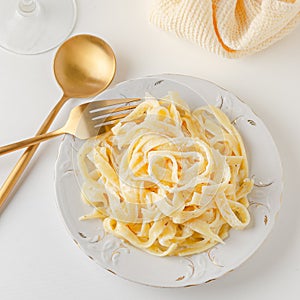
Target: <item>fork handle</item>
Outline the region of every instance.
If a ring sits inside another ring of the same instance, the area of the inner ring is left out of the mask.
[[[62,128],[55,131],[40,135],[30,138],[14,143],[4,146],[0,147],[0,155],[6,154],[10,152],[34,145],[53,138],[63,134],[66,132]]]

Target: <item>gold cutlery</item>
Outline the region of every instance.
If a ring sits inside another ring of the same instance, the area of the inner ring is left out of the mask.
[[[140,98],[126,98],[122,99],[102,100],[83,104],[73,108],[65,125],[60,129],[18,142],[6,146],[0,147],[0,155],[4,154],[45,141],[64,134],[70,134],[80,139],[86,139],[94,137],[105,131],[105,125],[114,123],[120,120],[129,114],[139,104]],[[133,101],[135,105],[130,105]]]
[[[63,91],[63,95],[46,119],[37,133],[39,135],[46,133],[60,110],[67,101],[72,98],[88,98],[100,93],[110,84],[115,74],[116,65],[115,56],[110,46],[103,40],[94,36],[84,34],[75,36],[69,39],[61,45],[56,54],[54,62],[54,73],[57,80]],[[7,198],[33,156],[39,145],[35,145],[28,148],[21,157],[8,177],[0,189],[0,208],[3,208]]]

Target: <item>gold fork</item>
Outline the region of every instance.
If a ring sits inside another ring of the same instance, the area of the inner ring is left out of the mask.
[[[89,102],[73,108],[65,125],[60,129],[44,134],[40,135],[18,142],[0,147],[0,155],[4,154],[42,142],[64,134],[70,134],[75,136],[80,139],[87,139],[98,135],[104,132],[104,125],[115,123],[129,114],[139,104],[140,98],[127,98],[121,99],[104,100]]]

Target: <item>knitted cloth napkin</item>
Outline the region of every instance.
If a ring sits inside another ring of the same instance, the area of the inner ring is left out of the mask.
[[[179,37],[187,39],[196,43],[202,47],[210,51],[229,58],[235,58],[251,54],[266,48],[286,35],[297,25],[300,20],[300,0],[156,0],[150,17],[150,21],[161,29],[175,33]]]

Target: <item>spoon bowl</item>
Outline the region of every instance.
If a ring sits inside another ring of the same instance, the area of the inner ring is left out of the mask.
[[[106,42],[99,38],[91,35],[84,34],[82,35],[74,36],[65,42],[58,50],[54,62],[54,73],[57,81],[64,92],[64,95],[70,98],[86,98],[94,96],[104,90],[111,82],[115,75],[116,61],[114,53],[110,46]]]

